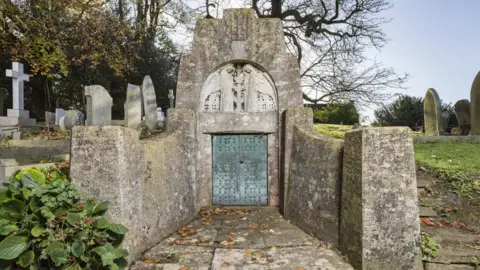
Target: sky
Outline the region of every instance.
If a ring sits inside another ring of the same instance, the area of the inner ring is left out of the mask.
[[[382,27],[390,40],[380,51],[373,49],[366,52],[369,58],[375,58],[387,67],[394,67],[399,74],[409,73],[410,79],[406,84],[407,90],[390,89],[394,92],[421,97],[425,95],[427,88],[434,88],[444,102],[453,104],[460,99],[470,99],[470,89],[475,76],[480,70],[480,15],[480,0],[395,0],[392,8],[384,12],[382,16],[393,20]],[[368,116],[373,119],[373,107],[359,111],[362,116]],[[238,5],[233,0],[229,2],[228,7],[239,7],[242,1],[238,0]]]
[[[460,99],[470,99],[470,89],[476,75],[480,70],[480,17],[478,13],[480,9],[480,0],[462,0],[458,1],[438,0],[398,0],[394,2],[394,7],[384,12],[384,16],[393,20],[389,23],[384,25],[383,29],[391,40],[379,51],[369,51],[369,57],[375,57],[385,65],[393,67],[400,73],[407,73],[412,75],[406,86],[410,88],[405,91],[399,90],[398,92],[420,97],[424,97],[427,88],[434,88],[444,102],[453,104]],[[371,109],[363,113],[371,116]]]

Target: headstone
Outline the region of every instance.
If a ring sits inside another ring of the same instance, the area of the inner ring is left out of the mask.
[[[147,75],[143,80],[142,89],[143,104],[145,112],[145,116],[146,124],[151,131],[156,128],[158,123],[157,122],[157,105],[155,91],[151,78]]]
[[[65,116],[69,118],[74,126],[84,125],[85,123],[85,117],[83,113],[81,111],[77,110],[67,110],[69,111],[65,111]]]
[[[124,125],[129,128],[137,130],[141,129],[142,115],[142,99],[140,86],[136,85],[128,84],[127,89],[127,94],[126,101],[124,105],[124,116],[125,120]]]
[[[416,259],[420,252],[420,226],[413,142],[409,127],[386,127],[384,128],[363,128],[345,133],[343,164],[340,227],[339,238],[339,248],[342,253],[347,255],[349,261],[355,269],[414,269]]]
[[[441,114],[440,99],[437,92],[432,88],[427,90],[424,101],[424,112],[425,134],[427,136],[439,136],[441,128],[441,121],[440,123]]]
[[[441,117],[440,121],[441,125],[440,134],[445,134],[445,133],[447,130],[450,120],[451,115],[450,113],[445,111],[446,112],[441,112]]]
[[[55,122],[56,118],[55,116],[57,115],[55,113],[46,111],[45,114],[45,124],[47,127],[50,126],[54,126],[56,121]]]
[[[170,101],[170,108],[174,108],[174,102],[175,98],[174,93],[172,89],[170,89],[169,92],[168,97]]]
[[[64,131],[71,130],[74,126],[73,122],[70,118],[66,116],[62,116],[59,121],[60,130]]]
[[[359,124],[357,123],[355,123],[352,128],[354,130],[359,128]]]
[[[165,126],[165,117],[163,112],[161,108],[162,107],[158,107],[157,109],[157,113],[158,125],[161,129],[162,128]]]
[[[460,127],[463,126],[470,126],[470,101],[466,99],[462,99],[462,100],[457,101],[454,106],[458,124]]]
[[[61,117],[65,116],[65,110],[61,108],[56,108],[55,111],[55,125],[58,126],[59,126],[59,122]]]
[[[0,88],[0,116],[4,116],[4,101],[5,101],[7,97],[6,92],[2,89],[4,88]]]
[[[113,105],[113,101],[111,97],[105,88],[99,85],[95,85],[91,86],[85,86],[85,94],[87,106],[87,120],[86,125],[97,126],[104,126],[111,125],[111,108]]]
[[[24,109],[24,81],[29,81],[29,76],[23,73],[23,64],[16,62],[12,62],[12,69],[6,69],[6,77],[12,77],[13,103],[13,108],[7,110],[7,117],[0,117],[0,126],[14,126],[18,125],[29,126],[34,126],[37,120],[29,118],[29,111]]]
[[[476,76],[472,85],[471,90],[471,96],[470,103],[471,101],[470,110],[470,118],[471,124],[470,135],[480,135],[480,71]]]

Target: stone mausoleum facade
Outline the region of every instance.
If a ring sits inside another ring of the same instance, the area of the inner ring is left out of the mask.
[[[197,148],[196,179],[199,188],[198,199],[202,206],[214,204],[279,205],[280,179],[281,128],[282,116],[286,108],[301,107],[303,103],[298,63],[295,55],[287,53],[281,21],[277,19],[261,19],[255,18],[253,9],[230,9],[225,11],[223,19],[204,19],[197,22],[191,53],[182,56],[180,66],[176,96],[176,108],[188,108],[197,112]]]

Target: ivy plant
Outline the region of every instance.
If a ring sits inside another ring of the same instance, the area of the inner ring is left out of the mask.
[[[94,199],[81,200],[75,185],[70,182],[66,174],[60,169],[52,167],[45,169],[30,168],[19,172],[10,180],[0,192],[0,269],[94,269],[122,269],[126,267],[126,261],[127,251],[119,247],[127,230],[123,225],[113,223],[103,216],[108,207],[108,202],[97,203]]]

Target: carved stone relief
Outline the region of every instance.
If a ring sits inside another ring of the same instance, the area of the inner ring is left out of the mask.
[[[201,95],[202,105],[201,109],[205,112],[252,112],[273,111],[277,111],[276,99],[277,101],[276,91],[273,83],[268,74],[249,64],[227,64],[216,71],[209,76],[206,81]]]

